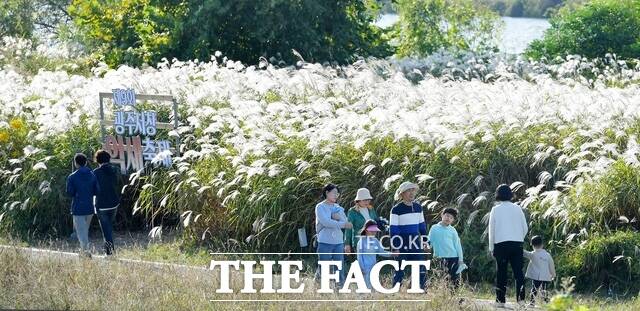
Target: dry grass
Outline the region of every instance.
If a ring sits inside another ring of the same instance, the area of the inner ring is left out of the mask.
[[[115,260],[102,260],[40,256],[36,257],[15,249],[0,249],[0,308],[75,309],[95,309],[136,310],[143,309],[166,310],[189,309],[301,309],[318,310],[330,308],[355,310],[372,309],[399,309],[480,310],[484,308],[468,304],[458,305],[458,298],[451,295],[439,284],[433,284],[427,296],[420,296],[403,293],[395,295],[353,295],[333,294],[323,295],[315,293],[313,281],[305,277],[306,293],[301,295],[267,294],[215,294],[214,290],[218,284],[217,275],[211,271],[198,269],[188,269],[168,266],[156,267],[150,265],[126,263]],[[212,299],[294,299],[298,301],[284,303],[268,302],[264,303],[248,302],[211,302]],[[431,299],[431,302],[334,302],[340,299],[400,299],[404,300]],[[239,274],[235,274],[232,278],[232,286],[238,293],[243,282]],[[304,299],[324,299],[332,301],[307,303],[299,301]]]
[[[240,273],[233,273],[231,283],[235,294],[214,294],[219,283],[217,273],[205,269],[164,265],[156,265],[121,261],[117,259],[107,260],[97,258],[89,259],[67,256],[36,256],[19,249],[0,248],[0,308],[57,309],[146,310],[197,310],[205,309],[228,310],[244,309],[277,310],[283,309],[322,310],[327,309],[350,310],[396,309],[413,310],[435,309],[440,310],[492,310],[490,304],[471,298],[460,304],[459,297],[470,297],[490,299],[489,287],[466,287],[457,295],[452,295],[438,278],[433,278],[427,295],[408,294],[403,292],[394,295],[328,294],[315,294],[315,285],[306,267],[303,275],[306,289],[304,294],[239,294],[243,281]],[[575,301],[594,310],[637,310],[640,306],[638,299],[622,302],[606,301],[596,297],[582,296]],[[215,299],[241,300],[276,299],[296,300],[291,302],[211,302]],[[371,299],[388,300],[373,302],[337,302],[346,299],[366,300]],[[307,302],[303,300],[330,300],[326,302]],[[427,298],[429,302],[410,301]],[[277,289],[279,281],[276,277],[274,283]],[[260,289],[261,283],[257,282],[255,287]],[[391,283],[388,277],[384,282]]]

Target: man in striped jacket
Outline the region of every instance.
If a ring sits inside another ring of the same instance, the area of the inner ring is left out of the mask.
[[[395,196],[395,201],[401,201],[392,208],[390,218],[390,243],[392,249],[397,251],[401,254],[398,258],[401,268],[403,261],[426,261],[426,255],[424,251],[427,247],[427,236],[428,234],[421,204],[414,202],[418,188],[416,184],[409,182],[403,182],[396,191]],[[424,266],[420,266],[420,289],[426,289],[427,268]],[[402,282],[404,275],[403,269],[399,269],[394,276],[394,284]]]

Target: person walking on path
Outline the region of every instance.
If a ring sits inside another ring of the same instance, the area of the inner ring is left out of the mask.
[[[106,256],[112,255],[114,251],[113,230],[113,225],[120,201],[120,193],[118,186],[119,173],[117,169],[110,164],[110,154],[106,151],[102,150],[98,150],[95,155],[96,161],[100,166],[93,171],[100,189],[100,193],[95,196],[95,212],[97,214],[104,240],[104,244],[103,249]]]
[[[352,225],[347,219],[343,209],[337,202],[339,195],[339,190],[337,186],[333,184],[327,184],[323,189],[322,197],[323,201],[317,204],[315,208],[317,243],[318,261],[338,261],[344,263],[344,239],[342,229],[351,229]],[[344,269],[340,269],[340,280],[336,286],[341,287],[344,281],[345,277]],[[321,272],[319,265],[316,274],[316,280],[320,281]],[[331,266],[331,272],[335,271],[336,266]]]
[[[525,295],[525,282],[523,270],[523,243],[528,230],[527,222],[523,211],[521,207],[511,202],[513,195],[511,188],[505,184],[501,184],[496,188],[495,198],[496,204],[492,209],[490,213],[488,228],[489,242],[489,250],[493,255],[496,260],[497,269],[496,282],[496,301],[499,305],[503,305],[506,301],[507,270],[509,265],[511,266],[516,283],[516,298],[519,303],[524,303]]]
[[[445,208],[441,214],[441,221],[430,228],[429,235],[429,239],[433,252],[434,258],[437,258],[448,275],[451,283],[456,290],[460,284],[460,273],[458,270],[464,265],[463,252],[460,239],[457,231],[452,225],[458,215],[458,211],[454,208]]]
[[[93,197],[99,193],[99,187],[96,178],[91,169],[87,167],[87,158],[83,153],[79,153],[74,156],[74,166],[76,170],[68,176],[66,186],[66,194],[72,198],[71,211],[73,218],[73,226],[80,244],[81,254],[87,257],[90,257],[88,233],[94,211],[93,202]]]
[[[392,208],[389,220],[390,224],[390,242],[392,250],[399,251],[398,261],[401,268],[403,261],[425,261],[426,257],[425,250],[428,246],[427,239],[427,229],[421,204],[414,201],[418,190],[418,185],[410,182],[403,182],[396,191],[394,198],[398,203]],[[419,276],[420,288],[426,291],[427,271],[427,267],[420,266]],[[394,285],[402,282],[404,275],[403,268],[396,271],[393,279]]]
[[[532,280],[532,284],[530,300],[531,305],[534,305],[537,298],[540,297],[543,302],[548,302],[547,288],[551,282],[556,276],[554,261],[551,255],[544,248],[543,238],[537,235],[531,238],[531,244],[534,250],[532,251],[524,251],[524,256],[530,260],[526,271],[525,277]]]
[[[344,237],[345,253],[349,254],[353,252],[358,244],[359,236],[355,230],[355,228],[361,229],[368,220],[378,221],[378,215],[373,207],[372,208],[371,202],[373,198],[367,188],[359,188],[357,192],[355,199],[354,198],[355,205],[348,210],[347,215],[347,219],[354,227],[350,229],[346,229]]]
[[[377,262],[377,255],[385,257],[397,256],[397,253],[393,254],[385,250],[381,243],[377,238],[376,235],[380,230],[374,220],[367,220],[360,231],[359,234],[361,238],[357,241],[357,261],[363,273],[366,285],[368,289],[372,289],[371,276],[371,271],[373,267]]]

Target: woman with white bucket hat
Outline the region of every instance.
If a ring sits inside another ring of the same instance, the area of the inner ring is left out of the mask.
[[[345,253],[352,253],[357,244],[360,237],[357,233],[369,219],[378,222],[378,215],[373,207],[371,203],[373,199],[368,188],[361,188],[357,190],[355,200],[354,198],[355,205],[348,210],[347,215],[348,221],[353,224],[353,228],[345,230],[344,249]]]

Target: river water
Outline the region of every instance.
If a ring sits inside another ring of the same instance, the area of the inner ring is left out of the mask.
[[[542,37],[543,33],[550,25],[547,19],[527,18],[502,17],[504,25],[499,47],[500,47],[501,51],[512,54],[518,54],[523,52],[531,41]],[[394,14],[386,14],[381,16],[376,25],[385,28],[390,26],[398,20],[398,15]]]

